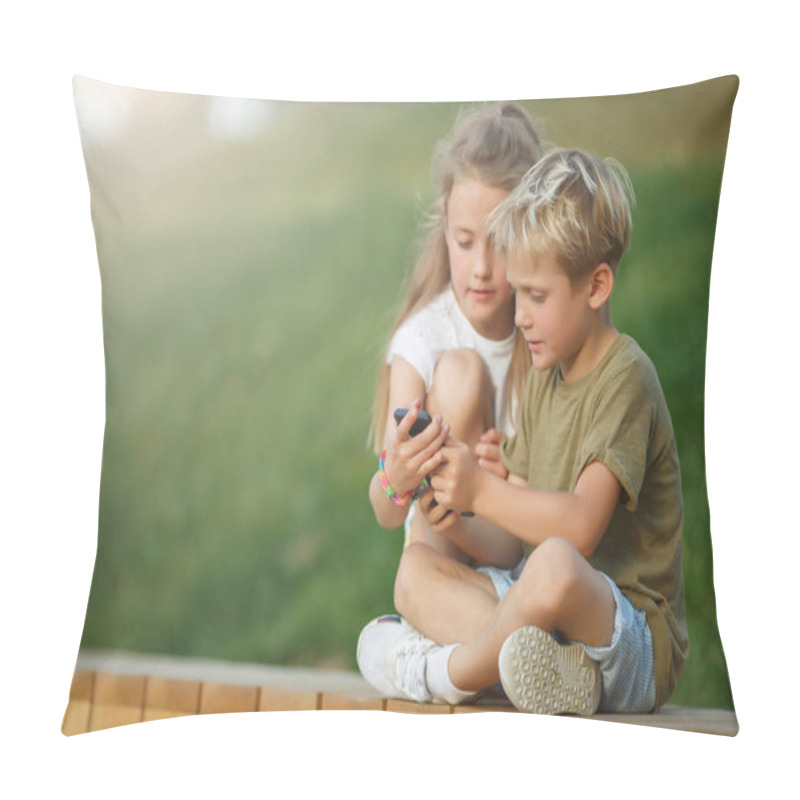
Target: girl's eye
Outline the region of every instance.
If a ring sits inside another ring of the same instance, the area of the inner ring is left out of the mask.
[[[457,243],[460,248],[466,250],[470,249],[473,243],[471,240],[461,240],[457,242]]]

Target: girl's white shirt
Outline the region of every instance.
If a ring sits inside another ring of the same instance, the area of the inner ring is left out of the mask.
[[[509,436],[513,433],[511,410],[507,401],[508,394],[507,379],[515,344],[516,330],[506,339],[498,341],[487,339],[475,330],[459,306],[451,287],[447,288],[427,305],[408,318],[394,334],[387,352],[386,363],[390,364],[395,355],[399,355],[418,371],[424,382],[426,391],[430,390],[436,365],[443,352],[460,348],[471,348],[478,352],[487,366],[494,392],[494,410],[495,428]]]

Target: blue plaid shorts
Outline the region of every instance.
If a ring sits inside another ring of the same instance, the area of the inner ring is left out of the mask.
[[[600,573],[608,582],[612,590],[616,606],[612,643],[605,647],[595,647],[583,645],[589,657],[598,663],[602,678],[602,691],[598,711],[609,713],[648,713],[654,709],[656,695],[653,668],[653,650],[652,637],[644,612],[634,607],[612,580],[605,573]],[[520,576],[525,560],[512,569],[502,569],[494,567],[480,567],[477,571],[490,577],[500,600]]]

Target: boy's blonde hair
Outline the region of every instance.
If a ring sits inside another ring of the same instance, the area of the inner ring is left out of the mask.
[[[629,248],[632,228],[631,211],[634,195],[630,180],[623,166],[613,159],[602,159],[578,149],[555,149],[546,154],[524,177],[515,190],[492,212],[489,229],[494,233],[496,249],[505,256],[515,254],[521,247],[529,256],[546,255],[554,257],[573,281],[587,274],[598,264],[608,263],[615,275],[623,253]]]
[[[424,228],[426,234],[421,252],[407,286],[405,297],[389,337],[389,342],[402,323],[444,290],[450,282],[450,268],[445,235],[445,222],[448,197],[457,180],[476,180],[490,187],[511,191],[542,154],[540,138],[528,114],[516,103],[504,102],[467,111],[457,119],[452,136],[440,142],[434,152],[431,174],[440,195],[429,210]],[[388,409],[390,367],[383,358],[380,370],[369,439],[378,453],[382,448]],[[521,334],[517,331],[518,336],[508,375],[509,397],[521,396],[530,363],[530,356]]]

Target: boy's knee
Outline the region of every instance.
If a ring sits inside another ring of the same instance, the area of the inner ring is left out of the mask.
[[[532,552],[520,577],[520,582],[525,588],[525,593],[540,613],[555,615],[565,606],[581,579],[583,562],[585,561],[576,548],[565,539],[555,537],[546,540]]]
[[[531,557],[535,563],[539,562],[557,567],[567,567],[573,563],[576,558],[581,559],[582,557],[575,546],[571,544],[568,540],[560,537],[551,537],[546,539],[532,551]]]

